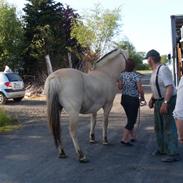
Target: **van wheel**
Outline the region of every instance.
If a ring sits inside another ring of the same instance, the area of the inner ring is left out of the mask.
[[[0,93],[0,105],[5,104],[6,104],[7,100],[7,99],[3,93]]]
[[[24,97],[19,97],[17,98],[12,99],[16,102],[20,102]]]

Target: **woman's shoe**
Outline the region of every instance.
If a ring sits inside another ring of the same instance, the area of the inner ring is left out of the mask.
[[[180,144],[183,144],[183,139],[179,139]]]
[[[135,139],[131,139],[131,142],[137,142],[137,140]]]
[[[125,142],[122,140],[121,139],[121,144],[126,145],[124,146],[129,146],[129,147],[134,145],[129,142]]]

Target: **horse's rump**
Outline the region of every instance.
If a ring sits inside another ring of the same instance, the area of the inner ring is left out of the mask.
[[[52,91],[49,92],[56,93],[57,93],[58,101],[60,104],[65,110],[67,112],[76,111],[74,110],[80,111],[81,106],[83,101],[83,94],[84,90],[83,81],[83,73],[77,70],[71,69],[60,69],[51,74],[47,79],[45,85],[45,92],[46,94],[49,90],[50,87]],[[47,83],[52,83],[51,85]],[[49,97],[48,94],[47,97]]]

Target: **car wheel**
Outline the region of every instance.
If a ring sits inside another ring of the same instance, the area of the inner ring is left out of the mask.
[[[12,99],[16,102],[20,102],[24,97],[19,97],[17,98]]]
[[[3,93],[0,93],[0,105],[5,104],[7,101],[7,99]]]

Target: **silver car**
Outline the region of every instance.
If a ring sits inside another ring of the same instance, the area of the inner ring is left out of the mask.
[[[24,97],[25,93],[24,83],[21,77],[17,74],[12,72],[10,73],[0,72],[0,104],[4,104],[6,103],[8,99],[12,99],[17,102],[21,101]]]

